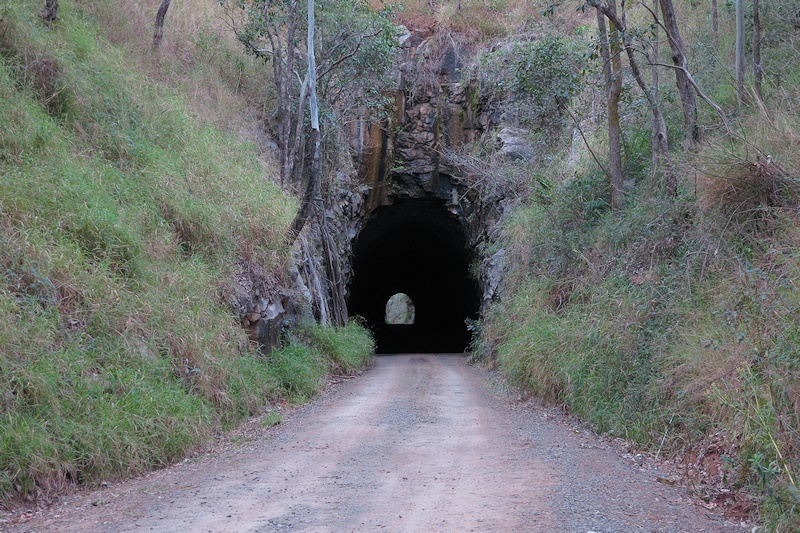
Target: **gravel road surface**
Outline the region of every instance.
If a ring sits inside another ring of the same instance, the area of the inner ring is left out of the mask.
[[[666,484],[650,469],[642,468],[590,432],[565,422],[555,411],[524,402],[520,404],[490,385],[485,372],[466,365],[463,355],[402,355],[378,357],[376,365],[357,379],[344,382],[320,400],[294,413],[287,421],[249,441],[138,479],[93,492],[70,495],[53,507],[11,527],[10,531],[69,531],[92,532],[148,531],[166,532],[381,531],[411,531],[640,532],[744,531],[693,502],[682,487]]]

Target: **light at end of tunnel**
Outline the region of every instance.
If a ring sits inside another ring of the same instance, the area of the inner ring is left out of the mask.
[[[392,325],[412,325],[415,321],[415,308],[413,302],[409,296],[403,293],[397,293],[390,297],[386,304],[385,311],[385,323]]]

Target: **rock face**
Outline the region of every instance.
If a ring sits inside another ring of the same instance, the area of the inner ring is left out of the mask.
[[[497,138],[499,151],[509,159],[514,160],[521,160],[528,161],[534,156],[534,149],[528,138],[528,131],[520,128],[504,127],[497,133]]]
[[[330,180],[322,213],[309,223],[294,246],[283,290],[274,289],[281,284],[268,282],[250,266],[243,265],[235,305],[251,339],[260,343],[267,351],[279,342],[282,327],[291,327],[300,320],[313,319],[324,324],[340,324],[347,319],[347,291],[352,275],[353,246],[378,207],[416,199],[441,202],[446,212],[462,230],[467,256],[472,257],[477,268],[471,271],[482,292],[481,309],[502,295],[502,274],[505,267],[505,253],[494,246],[505,211],[505,198],[502,189],[483,190],[453,154],[472,142],[494,147],[511,159],[527,159],[530,151],[523,131],[510,128],[499,128],[500,111],[492,108],[477,86],[464,75],[465,65],[470,61],[470,53],[451,41],[442,45],[429,27],[421,30],[411,30],[401,39],[402,57],[397,70],[397,90],[389,96],[394,99],[394,112],[381,122],[366,116],[348,132],[344,143],[349,144],[354,157],[337,155],[337,174]]]
[[[480,89],[464,75],[465,65],[470,59],[470,53],[451,41],[446,44],[437,41],[429,29],[412,30],[402,38],[403,54],[398,70],[398,89],[394,95],[395,113],[382,124],[364,122],[355,136],[359,180],[365,190],[361,219],[366,221],[377,207],[394,203],[398,199],[440,199],[463,229],[468,247],[474,251],[480,264],[480,282],[484,297],[483,307],[501,294],[501,272],[504,267],[503,254],[486,254],[487,244],[495,240],[504,211],[503,195],[497,191],[488,196],[470,181],[470,176],[454,162],[453,153],[468,143],[498,145],[500,151],[512,159],[527,159],[532,150],[525,140],[524,131],[504,127],[497,133],[500,111],[490,107],[487,99],[481,97]]]
[[[465,143],[479,140],[489,128],[491,121],[488,115],[480,110],[476,90],[461,81],[462,53],[451,44],[439,51],[431,38],[423,38],[428,32],[412,32],[403,43],[403,55],[398,70],[398,89],[394,96],[395,104],[394,116],[380,128],[370,124],[370,143],[361,147],[359,176],[371,189],[366,203],[367,214],[377,206],[391,203],[393,197],[438,197],[444,200],[450,200],[458,180],[453,178],[456,170],[447,164],[442,151],[461,147]]]
[[[231,294],[231,305],[241,321],[241,325],[247,332],[250,340],[259,344],[266,353],[280,342],[280,334],[286,314],[284,306],[291,296],[288,290],[279,288],[280,284],[263,266],[240,258],[237,264],[238,272]]]

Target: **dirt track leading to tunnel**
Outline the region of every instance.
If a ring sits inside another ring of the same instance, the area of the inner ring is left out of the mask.
[[[11,531],[234,531],[572,531],[576,532],[691,531],[743,531],[690,502],[682,488],[658,483],[653,472],[638,468],[592,434],[560,420],[553,411],[528,404],[519,405],[488,389],[484,373],[465,364],[463,356],[404,355],[378,358],[376,366],[357,379],[345,383],[319,401],[295,413],[288,421],[243,446],[237,446],[104,490],[72,497]]]

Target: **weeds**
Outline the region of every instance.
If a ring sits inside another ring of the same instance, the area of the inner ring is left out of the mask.
[[[329,374],[349,375],[361,370],[370,364],[374,349],[374,343],[367,330],[353,321],[342,328],[330,328],[311,323],[301,327],[297,335],[290,337],[288,344],[280,350],[270,355],[270,369],[278,380],[285,394],[294,401],[303,401],[316,395],[324,386],[324,377]]]
[[[686,464],[709,477],[699,481],[708,498],[726,499],[714,490],[744,491],[756,496],[762,521],[775,531],[792,530],[798,515],[798,471],[800,460],[800,395],[796,380],[800,369],[798,317],[800,264],[798,260],[796,117],[795,112],[742,118],[747,128],[740,138],[711,139],[680,164],[686,178],[678,198],[664,198],[647,186],[643,142],[628,144],[628,203],[622,210],[610,211],[603,177],[586,168],[552,186],[545,200],[533,198],[514,212],[505,227],[505,248],[514,267],[506,276],[510,298],[489,311],[482,324],[480,346],[492,349],[496,362],[513,383],[567,409],[593,424],[596,429],[624,437],[665,457],[683,456]]]
[[[58,23],[46,28],[36,17],[40,5],[30,0],[0,6],[0,203],[0,501],[17,495],[34,500],[60,490],[63,486],[137,474],[176,461],[218,431],[267,409],[272,399],[314,395],[323,385],[322,372],[353,372],[368,362],[372,343],[364,330],[351,325],[340,333],[318,330],[319,342],[295,341],[273,359],[264,358],[249,342],[228,308],[226,290],[240,255],[267,271],[280,271],[289,252],[282,243],[295,205],[268,179],[274,170],[262,161],[255,147],[237,136],[248,120],[220,114],[219,99],[235,98],[218,70],[225,58],[194,65],[165,57],[150,59],[150,46],[132,62],[126,47],[137,47],[132,22],[142,6],[114,2],[62,3]],[[205,39],[195,52],[206,55],[227,50],[225,42]],[[194,3],[196,17],[214,5]],[[213,87],[204,99],[195,97],[202,87]],[[237,68],[255,68],[244,60]],[[237,91],[250,90],[245,80]]]

